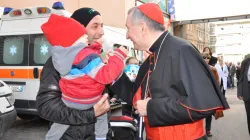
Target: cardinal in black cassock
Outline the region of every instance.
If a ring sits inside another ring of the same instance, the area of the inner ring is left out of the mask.
[[[200,140],[204,138],[205,135],[203,123],[203,118],[213,115],[219,110],[229,109],[229,106],[220,90],[218,85],[212,72],[198,52],[193,48],[191,44],[184,40],[172,35],[167,31],[164,31],[149,49],[150,55],[141,66],[135,82],[131,82],[125,73],[112,85],[111,90],[119,97],[124,100],[129,104],[136,106],[137,101],[141,100],[150,99],[146,105],[147,115],[144,115],[144,121],[146,128],[146,134],[148,139],[159,140],[192,140],[196,139]],[[151,15],[143,10],[148,8],[148,10],[155,9],[150,7],[153,4],[144,4],[142,8],[138,8],[146,15],[150,18]]]

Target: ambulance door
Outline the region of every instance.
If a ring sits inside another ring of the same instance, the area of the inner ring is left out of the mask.
[[[39,89],[40,83],[40,78],[42,69],[47,60],[48,60],[49,56],[50,52],[49,54],[50,46],[51,46],[46,39],[43,34],[31,34],[30,36],[29,55],[29,67],[32,69],[29,74],[30,77],[29,78],[33,80],[31,81],[33,82],[29,83],[30,87],[29,89],[31,93],[34,93],[31,95],[31,99],[35,101]]]
[[[17,110],[21,108],[27,108],[28,106],[28,102],[27,102],[29,95],[28,91],[26,87],[27,82],[29,79],[28,63],[28,59],[29,55],[28,56],[29,35],[14,35],[10,36],[0,36],[0,79],[7,83],[11,88],[13,92],[14,96],[16,100],[15,102],[15,106]]]

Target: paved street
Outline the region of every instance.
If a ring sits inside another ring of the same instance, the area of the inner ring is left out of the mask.
[[[236,88],[232,89],[234,90],[230,89],[226,92],[227,101],[229,102],[231,109],[224,112],[224,116],[226,117],[216,120],[218,121],[213,120],[212,124],[212,128],[211,133],[212,131],[213,137],[208,139],[211,140],[248,140],[250,139],[248,134],[246,116],[244,105],[243,101],[238,100],[236,96]]]
[[[2,140],[44,140],[44,137],[46,133],[48,126],[48,122],[40,119],[36,119],[31,121],[28,121],[20,120],[19,117],[12,127],[6,134]]]
[[[212,125],[212,131],[213,137],[208,139],[211,140],[249,140],[249,137],[247,132],[246,117],[243,102],[238,100],[236,97],[236,89],[231,89],[227,91],[227,99],[230,104],[231,109],[224,112],[225,117],[220,119],[216,121],[213,120]],[[47,122],[42,120],[38,119],[31,121],[25,121],[18,119],[17,120],[15,124],[14,124],[12,128],[5,136],[2,140],[43,140],[47,130]]]

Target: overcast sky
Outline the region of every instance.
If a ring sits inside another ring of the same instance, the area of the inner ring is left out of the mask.
[[[176,19],[177,21],[186,20],[200,19],[209,18],[219,17],[232,16],[250,14],[250,0],[174,0],[175,6]]]

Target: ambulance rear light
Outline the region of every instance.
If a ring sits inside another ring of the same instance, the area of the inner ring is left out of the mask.
[[[12,11],[12,16],[21,16],[22,14],[21,10],[16,10]]]
[[[43,14],[50,13],[51,12],[49,8],[45,7],[38,7],[37,10],[38,14]]]
[[[3,15],[7,15],[9,12],[13,10],[13,8],[7,7],[5,7],[4,10]]]
[[[57,2],[55,2],[52,7],[53,9],[60,10],[65,10],[64,7],[63,3],[59,1]]]

